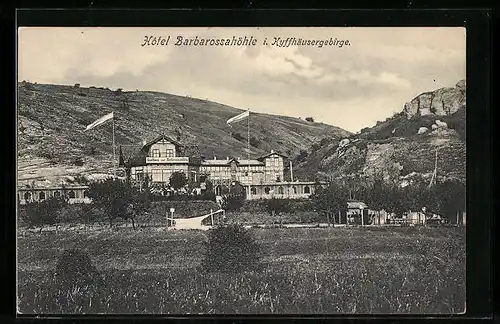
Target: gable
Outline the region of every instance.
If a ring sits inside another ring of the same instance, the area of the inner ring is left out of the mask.
[[[152,145],[157,144],[170,144],[175,146],[176,148],[182,146],[181,144],[168,137],[164,135],[161,135],[147,143],[143,146],[143,149],[147,149],[148,150]]]
[[[261,158],[257,159],[262,161],[262,160],[270,158],[274,159],[276,157],[281,158],[283,159],[288,157],[280,153],[271,151],[272,152],[260,157]]]

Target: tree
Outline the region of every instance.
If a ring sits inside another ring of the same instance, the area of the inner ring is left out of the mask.
[[[333,218],[337,212],[340,218],[341,214],[346,212],[347,208],[348,194],[347,190],[341,185],[336,183],[330,182],[326,188],[319,186],[311,197],[311,201],[313,206],[315,210],[326,216],[328,224],[332,221],[335,222]]]
[[[236,195],[235,194],[231,194],[223,198],[222,204],[221,208],[230,211],[238,211],[242,207],[245,200],[245,196],[240,194]]]
[[[178,190],[183,187],[187,184],[187,180],[186,175],[182,172],[173,172],[170,178],[170,186],[176,190]]]
[[[89,198],[91,198],[96,207],[102,210],[107,218],[111,228],[113,219],[120,217],[127,220],[131,220],[134,230],[135,228],[135,217],[146,208],[148,203],[147,195],[147,191],[142,193],[124,181],[117,179],[108,179],[100,182],[94,182],[89,185],[88,194]]]
[[[56,225],[60,222],[59,213],[62,209],[64,207],[67,205],[68,201],[66,195],[61,197],[50,197],[47,199],[40,202],[28,202],[25,207],[25,212],[21,214],[27,224],[30,228],[36,226],[40,226],[40,233],[42,230],[44,225]]]
[[[455,180],[449,180],[437,184],[430,189],[430,195],[435,198],[431,202],[430,208],[434,210],[446,218],[451,221],[456,219],[457,213],[464,211],[466,200],[465,185],[459,181]]]
[[[212,189],[211,191],[205,191],[200,195],[199,199],[204,200],[216,201],[216,196]]]
[[[266,208],[269,214],[273,215],[273,217],[276,213],[278,215],[289,212],[290,208],[289,200],[285,199],[281,199],[273,198],[268,200],[267,201]]]
[[[209,191],[213,191],[213,185],[211,181],[209,180],[205,180],[205,185],[206,189],[204,190]]]
[[[267,203],[266,208],[269,214],[273,216],[278,215],[280,220],[280,225],[282,221],[281,215],[285,213],[288,213],[290,209],[290,205],[288,200],[286,199],[281,199],[273,198],[267,201]]]

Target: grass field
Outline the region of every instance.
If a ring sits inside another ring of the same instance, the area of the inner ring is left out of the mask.
[[[252,229],[263,252],[260,270],[236,274],[206,273],[198,269],[203,256],[207,233],[200,231],[161,231],[150,228],[134,230],[128,228],[81,232],[68,231],[35,233],[24,231],[18,232],[18,287],[19,311],[23,313],[102,313],[179,314],[266,314],[411,313],[457,313],[465,311],[465,228],[427,228],[423,227],[373,228]],[[52,276],[55,264],[63,249],[76,247],[86,250],[104,278],[104,284],[93,290],[78,289],[61,293]]]

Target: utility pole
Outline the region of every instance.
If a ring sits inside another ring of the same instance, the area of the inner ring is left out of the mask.
[[[115,119],[113,114],[112,123],[112,133],[113,151],[113,164],[114,174],[114,178],[116,178],[116,164],[115,147]]]
[[[436,183],[437,179],[437,172],[438,154],[438,148],[436,148],[435,155],[435,165],[431,180],[428,187],[430,188],[432,185]]]

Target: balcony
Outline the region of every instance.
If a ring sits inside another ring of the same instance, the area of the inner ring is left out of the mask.
[[[166,163],[189,163],[189,157],[146,157],[146,162],[147,164]]]

